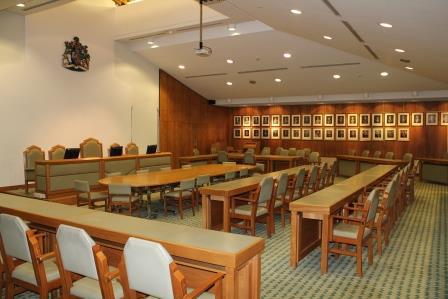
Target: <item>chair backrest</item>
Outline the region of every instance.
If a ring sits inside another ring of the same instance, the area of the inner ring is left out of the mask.
[[[94,157],[103,157],[102,147],[102,143],[100,143],[97,139],[93,138],[89,138],[85,140],[80,144],[80,146],[81,158]]]
[[[277,186],[276,195],[279,196],[285,195],[287,191],[288,183],[288,173],[284,172],[282,172],[277,178]]]
[[[236,172],[226,172],[224,176],[224,179],[227,180],[231,180],[236,178]]]
[[[210,180],[210,175],[206,174],[207,175],[201,175],[196,178],[196,186],[200,187],[205,186],[206,186],[210,185],[211,179]]]
[[[61,145],[55,145],[48,151],[49,159],[50,160],[60,160],[64,159],[65,151],[65,147]]]
[[[361,156],[364,157],[368,157],[370,153],[370,150],[363,150]]]
[[[406,162],[411,162],[413,159],[413,154],[411,153],[405,153],[403,156],[402,160]]]
[[[321,188],[325,187],[326,183],[327,176],[328,170],[328,165],[326,161],[322,166],[320,170],[320,188]]]
[[[253,148],[248,148],[245,153],[255,154],[255,149]]]
[[[244,155],[243,160],[243,164],[249,164],[254,165],[256,163],[254,154],[250,152],[247,151]]]
[[[295,190],[301,190],[303,187],[305,179],[306,172],[304,168],[301,168],[297,173],[296,175]]]
[[[114,195],[131,195],[132,191],[131,190],[131,186],[126,184],[109,184],[108,187],[109,194]]]
[[[319,156],[320,156],[319,152],[311,152],[309,155],[309,160],[308,158],[309,163],[318,163],[319,161]]]
[[[261,155],[270,155],[271,151],[270,147],[263,147],[262,152],[261,150]]]
[[[314,186],[314,185],[316,182],[318,174],[319,168],[318,166],[314,165],[311,170],[309,175],[310,177],[309,182],[309,186]]]
[[[387,195],[387,199],[386,208],[392,208],[393,205],[395,201],[397,193],[398,175],[399,174],[396,174],[393,179],[389,182],[385,190],[385,192]]]
[[[279,155],[284,156],[288,156],[289,155],[289,151],[286,149],[284,149],[282,148],[279,154]]]
[[[277,147],[275,150],[275,155],[280,155],[281,154],[281,150],[283,150],[283,148],[281,147]]]
[[[297,157],[301,158],[305,158],[305,151],[302,149],[298,150],[296,152]]]
[[[24,223],[22,219],[16,216],[11,215],[7,214],[0,214],[0,233],[3,243],[4,248],[6,255],[18,259],[32,263],[32,259],[26,235],[26,233],[30,228]]]
[[[137,145],[135,143],[131,142],[126,145],[125,152],[126,155],[138,155],[139,153],[139,149]]]
[[[289,148],[288,151],[288,155],[291,156],[297,156],[297,152],[296,148]]]
[[[265,172],[265,164],[261,163],[257,163],[255,164],[256,168],[256,171],[263,173]]]
[[[40,147],[33,145],[29,147],[23,152],[24,158],[24,168],[27,169],[34,169],[35,167],[35,162],[38,161],[45,160],[45,154]]]
[[[217,156],[218,163],[228,162],[226,161],[228,161],[228,157],[227,152],[223,151],[218,151]]]
[[[174,297],[170,272],[169,266],[173,261],[173,259],[163,246],[158,243],[153,242],[130,237],[125,245],[123,253],[123,259],[126,269],[127,276],[130,289],[159,298],[173,299]]]
[[[356,155],[356,150],[354,149],[352,149],[348,151],[348,155]]]
[[[192,165],[190,164],[184,164],[186,165],[182,165],[181,168],[184,169],[188,169],[192,168]]]
[[[366,200],[371,202],[367,216],[366,222],[369,222],[374,220],[376,215],[377,208],[379,203],[379,190],[378,188],[374,188],[369,194]]]
[[[200,155],[200,151],[196,148],[194,148],[193,151],[193,155],[196,156]]]
[[[382,153],[380,150],[376,150],[373,155],[374,158],[380,158]]]
[[[385,157],[385,159],[393,159],[394,157],[394,153],[392,152],[386,152]]]
[[[83,192],[86,193],[90,192],[90,186],[88,181],[80,180],[74,180],[74,189],[79,192]]]
[[[179,189],[182,190],[191,190],[195,188],[196,180],[195,178],[190,178],[192,179],[181,180],[180,182]]]
[[[274,184],[273,177],[267,176],[268,177],[264,177],[260,183],[259,182],[260,190],[258,202],[260,203],[264,203],[272,199],[273,187]]]
[[[305,157],[308,157],[310,155],[311,151],[311,149],[309,148],[305,148],[303,149],[305,152]]]

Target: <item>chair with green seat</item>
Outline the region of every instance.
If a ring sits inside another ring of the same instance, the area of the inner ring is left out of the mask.
[[[363,150],[361,156],[362,157],[369,157],[370,153],[370,150]]]
[[[275,155],[280,155],[282,150],[284,149],[280,146],[276,148],[275,151]]]
[[[228,161],[228,157],[227,152],[223,151],[218,151],[217,154],[217,159],[218,163],[223,164],[221,163],[226,162]]]
[[[131,142],[126,145],[125,152],[126,155],[138,155],[139,153],[139,149],[137,145],[135,143]]]
[[[288,191],[285,197],[288,203],[296,200],[302,197],[304,189],[305,183],[306,172],[304,168],[300,168],[294,177],[291,183],[288,187]]]
[[[284,149],[282,148],[279,154],[281,156],[288,156],[289,154],[289,153],[288,149]]]
[[[327,182],[327,186],[333,185],[334,183],[337,171],[337,160],[335,160],[330,168],[329,178]]]
[[[291,156],[297,156],[297,152],[296,148],[289,148],[288,151],[288,155]]]
[[[405,153],[402,158],[403,161],[410,163],[410,167],[413,167],[413,154],[411,153]]]
[[[113,212],[115,208],[120,212],[122,208],[126,208],[128,211],[128,215],[132,217],[132,210],[137,208],[137,206],[140,201],[139,196],[134,195],[130,185],[123,184],[108,184],[108,196],[107,209],[109,212]]]
[[[319,152],[311,152],[309,155],[308,160],[309,164],[320,164],[320,156]]]
[[[288,190],[288,182],[289,180],[288,173],[282,171],[275,180],[276,187],[276,191],[274,205],[274,211],[273,213],[275,217],[275,212],[280,212],[281,218],[281,222],[283,229],[285,226],[285,220],[286,212],[288,209],[289,202],[286,197]],[[275,227],[274,218],[272,220],[272,233],[275,233]]]
[[[392,152],[386,152],[385,157],[385,159],[393,159],[394,157],[394,153]]]
[[[199,149],[195,148],[193,150],[193,156],[199,156],[200,154],[200,153]]]
[[[255,154],[255,149],[253,148],[246,148],[248,149],[244,152],[246,153]]]
[[[249,171],[246,167],[245,169],[241,169],[239,172],[239,178],[244,178],[249,177]]]
[[[318,189],[318,180],[319,168],[317,165],[313,165],[309,173],[307,178],[306,179],[304,189],[304,195],[307,195],[317,191]]]
[[[355,156],[356,154],[356,150],[354,149],[352,149],[348,151],[348,155],[350,155]]]
[[[328,168],[328,164],[325,162],[319,170],[319,172],[317,180],[317,190],[320,190],[326,187],[327,185],[327,176],[329,171]]]
[[[185,201],[189,200],[191,201],[190,205],[192,210],[193,217],[195,214],[195,204],[196,200],[195,196],[196,180],[195,178],[190,178],[192,179],[181,180],[179,186],[172,191],[165,193],[163,197],[164,207],[164,215],[167,216],[167,208],[170,203],[177,206],[179,214],[181,219],[183,219],[183,214]]]
[[[45,153],[40,147],[33,145],[27,148],[23,153],[24,159],[24,166],[25,188],[25,192],[28,193],[29,189],[29,182],[35,181],[35,162],[37,161],[41,161],[45,160]]]
[[[102,144],[97,139],[93,138],[89,138],[85,140],[80,144],[80,152],[81,158],[98,157],[103,157]]]
[[[90,191],[90,185],[88,181],[80,180],[74,180],[74,188],[77,192],[76,197],[77,206],[83,206],[87,205],[91,209],[105,207],[108,199],[108,193],[103,191],[95,192]],[[99,205],[96,203],[103,203]]]
[[[373,155],[374,158],[380,158],[382,153],[380,150],[376,150]]]
[[[249,152],[246,152],[243,157],[243,164],[247,164],[254,165],[256,164],[256,160],[254,154]]]
[[[49,161],[50,160],[60,160],[64,159],[65,151],[65,147],[62,145],[58,145],[60,144],[53,146],[48,152]]]
[[[211,182],[211,176],[207,174],[203,174],[205,175],[199,175],[196,179],[196,184],[195,189],[196,193],[196,201],[198,209],[199,211],[199,207],[202,202],[200,196],[199,188],[207,186],[210,186]]]
[[[263,147],[263,148],[260,154],[263,155],[269,155],[271,154],[271,150],[270,147]]]
[[[309,148],[305,148],[303,149],[305,152],[305,157],[308,158],[311,152],[311,149]]]

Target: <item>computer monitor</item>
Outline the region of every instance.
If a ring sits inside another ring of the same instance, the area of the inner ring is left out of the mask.
[[[151,154],[156,153],[157,149],[157,145],[156,144],[154,145],[148,145],[147,148],[146,154]]]
[[[122,156],[123,152],[123,146],[115,146],[110,148],[110,154],[109,152],[110,157],[115,156]]]
[[[66,148],[64,154],[64,159],[77,159],[79,156],[80,148]]]

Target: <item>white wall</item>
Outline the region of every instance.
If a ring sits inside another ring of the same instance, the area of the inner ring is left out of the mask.
[[[114,42],[115,10],[112,0],[78,0],[62,6],[23,17],[2,13],[0,17],[0,114],[1,145],[0,160],[0,186],[23,184],[23,171],[22,152],[28,146],[34,144],[46,150],[57,143],[70,147],[78,147],[80,142],[88,137],[98,138],[103,144],[103,152],[113,141],[125,145],[131,140],[131,106],[133,106],[133,139],[143,151],[147,144],[157,143],[157,122],[159,90],[158,68],[131,51],[125,45]],[[62,67],[62,54],[64,50],[64,41],[70,40],[75,36],[79,36],[82,43],[89,46],[89,52],[91,56],[91,66],[88,72],[80,73],[67,70]]]

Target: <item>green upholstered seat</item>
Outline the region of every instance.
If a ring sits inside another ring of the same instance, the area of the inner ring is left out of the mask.
[[[393,159],[394,157],[394,153],[392,152],[386,152],[385,157],[385,159]]]
[[[382,153],[382,152],[378,150],[374,152],[373,157],[376,158],[380,158]]]
[[[80,144],[81,156],[82,158],[95,157],[103,157],[102,146],[102,145],[97,139],[91,138],[89,138],[85,140]]]

